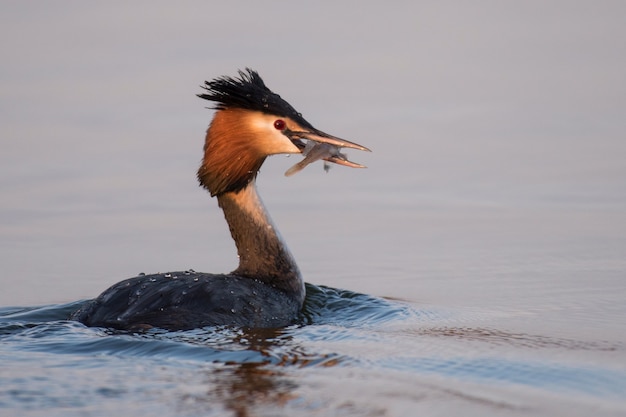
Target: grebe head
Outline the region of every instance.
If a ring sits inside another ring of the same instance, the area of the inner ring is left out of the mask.
[[[266,157],[275,154],[301,153],[306,144],[302,141],[313,141],[338,147],[345,147],[368,151],[365,147],[330,135],[316,129],[307,121],[287,102],[267,88],[258,73],[248,68],[245,72],[239,70],[239,78],[222,77],[204,83],[206,92],[197,96],[216,103],[216,112],[207,132],[204,148],[204,158],[198,173],[199,182],[214,196],[227,192],[236,192],[247,186],[256,176]],[[341,160],[330,160],[342,164]]]

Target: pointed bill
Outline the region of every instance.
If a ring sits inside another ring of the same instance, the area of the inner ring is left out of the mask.
[[[299,146],[305,158],[301,161],[297,163],[284,173],[286,176],[290,176],[298,172],[303,169],[308,165],[318,160],[322,159],[326,161],[353,168],[365,168],[365,166],[348,160],[345,154],[339,151],[343,147],[367,151],[371,150],[361,145],[342,139],[332,136],[320,131],[300,131],[296,132],[290,131],[289,135],[292,140],[308,140],[305,146],[301,141]]]

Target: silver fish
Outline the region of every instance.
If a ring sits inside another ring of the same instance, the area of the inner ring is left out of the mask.
[[[310,164],[321,159],[325,160],[324,166],[324,170],[328,171],[330,167],[326,162],[327,161],[354,168],[365,168],[365,166],[347,160],[346,155],[340,152],[340,147],[325,143],[320,143],[312,141],[308,141],[301,153],[306,157],[301,161],[300,161],[291,167],[285,172],[285,176],[290,176],[300,171]]]

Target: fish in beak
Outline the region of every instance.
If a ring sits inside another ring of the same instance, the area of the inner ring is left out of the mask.
[[[285,172],[285,176],[290,176],[300,171],[310,164],[320,159],[337,164],[354,168],[365,168],[365,166],[348,160],[345,154],[339,151],[342,148],[348,148],[371,152],[367,147],[330,135],[315,129],[299,131],[288,131],[284,132],[301,151],[305,158],[291,167]],[[329,168],[325,162],[324,168],[327,172]]]

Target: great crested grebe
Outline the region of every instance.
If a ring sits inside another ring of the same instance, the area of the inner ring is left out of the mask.
[[[238,252],[240,266],[230,274],[212,274],[187,271],[142,275],[122,281],[110,287],[95,299],[85,304],[71,316],[85,325],[130,330],[156,327],[171,330],[182,330],[214,325],[228,325],[248,327],[281,327],[292,323],[302,307],[305,296],[304,282],[294,259],[275,228],[256,191],[255,178],[266,157],[275,154],[305,153],[306,158],[286,173],[291,174],[318,159],[353,167],[362,167],[347,160],[338,150],[343,147],[369,151],[366,147],[326,134],[316,129],[287,102],[267,88],[256,71],[239,72],[239,78],[223,77],[205,83],[205,93],[197,96],[216,103],[214,116],[206,135],[203,160],[197,174],[200,184],[216,197],[223,211]]]

